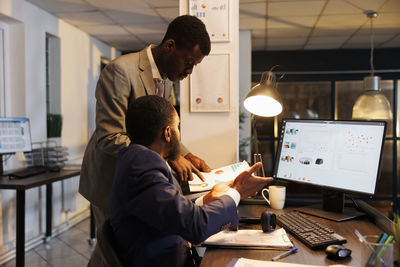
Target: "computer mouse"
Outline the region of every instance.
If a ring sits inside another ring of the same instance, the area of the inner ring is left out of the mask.
[[[331,245],[327,246],[325,251],[327,255],[327,257],[331,259],[336,260],[344,259],[350,256],[352,251],[349,249],[341,245]]]

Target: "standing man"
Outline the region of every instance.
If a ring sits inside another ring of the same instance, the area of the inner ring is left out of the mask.
[[[158,95],[167,99],[171,98],[171,81],[183,80],[187,75],[191,74],[195,65],[199,64],[210,51],[210,39],[203,22],[193,16],[185,15],[176,18],[170,23],[161,44],[155,46],[151,45],[139,52],[125,55],[114,60],[105,67],[99,78],[96,89],[96,128],[86,148],[82,166],[79,191],[83,196],[91,202],[96,223],[97,230],[109,216],[110,192],[113,180],[117,154],[122,149],[129,146],[131,141],[126,133],[126,113],[129,105],[133,103],[136,98],[147,95]],[[170,166],[174,169],[181,180],[192,180],[192,171],[201,177],[200,171],[211,171],[203,160],[191,154],[184,146],[180,144],[179,155],[176,159],[169,161]]]

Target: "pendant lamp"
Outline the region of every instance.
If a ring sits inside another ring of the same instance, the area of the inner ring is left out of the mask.
[[[389,101],[386,97],[382,92],[380,88],[380,77],[374,75],[373,56],[373,51],[374,47],[373,40],[374,35],[373,30],[373,18],[377,17],[377,12],[369,10],[364,12],[370,20],[370,42],[371,48],[370,55],[371,75],[364,78],[364,86],[363,84],[364,91],[357,99],[353,107],[352,116],[353,119],[368,120],[388,120],[392,119],[392,113]]]

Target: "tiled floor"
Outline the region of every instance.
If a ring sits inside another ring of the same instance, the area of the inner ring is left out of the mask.
[[[86,219],[60,235],[51,239],[48,244],[42,244],[25,253],[25,266],[34,267],[48,267],[52,266],[63,267],[74,267],[87,266],[89,259],[94,247],[89,246],[88,242],[89,236],[89,219]],[[3,265],[6,267],[10,267],[15,266],[15,259]]]

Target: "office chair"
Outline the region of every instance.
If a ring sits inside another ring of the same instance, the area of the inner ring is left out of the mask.
[[[101,253],[104,258],[102,259],[106,262],[107,266],[116,267],[123,267],[122,263],[121,262],[115,249],[115,243],[113,234],[109,219],[107,219],[104,223],[101,228],[98,232],[97,241],[97,245],[99,249],[102,253]]]

